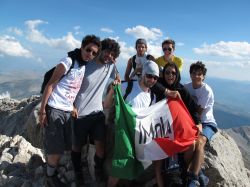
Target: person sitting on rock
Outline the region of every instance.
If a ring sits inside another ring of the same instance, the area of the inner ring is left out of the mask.
[[[159,79],[156,84],[152,87],[152,91],[156,94],[156,100],[157,102],[165,98],[166,98],[166,93],[168,93],[172,91],[178,91],[182,100],[187,108],[193,119],[196,125],[198,125],[201,123],[197,110],[196,104],[187,90],[180,82],[181,78],[179,70],[176,64],[172,62],[169,62],[164,66],[163,71],[163,77],[159,78]],[[185,169],[186,169],[184,165],[188,165],[192,157],[193,153],[194,145],[192,145],[184,153],[175,155],[171,158],[155,161],[156,180],[157,180],[158,187],[162,187],[167,185],[164,183],[162,171],[162,166],[164,162],[165,164],[163,165],[167,166],[167,170],[172,167],[180,167],[179,170],[183,170],[183,174]],[[170,163],[171,159],[172,161],[177,159],[176,166]],[[183,155],[185,163],[185,164],[180,161],[178,161],[178,158],[182,158]],[[170,183],[172,179],[168,177],[166,182]],[[183,183],[182,182],[181,178],[179,183]]]
[[[207,70],[205,66],[200,60],[195,63],[191,64],[189,72],[192,82],[188,83],[183,86],[188,90],[195,101],[198,107],[198,113],[199,113],[202,125],[198,125],[199,131],[200,132],[197,142],[196,140],[194,155],[191,161],[190,166],[188,170],[189,174],[189,178],[188,187],[195,187],[199,182],[201,186],[206,186],[209,179],[205,176],[201,170],[201,167],[204,161],[204,148],[206,143],[211,140],[213,136],[217,131],[217,125],[215,119],[213,115],[214,95],[212,90],[210,86],[205,83],[204,82],[205,77]]]

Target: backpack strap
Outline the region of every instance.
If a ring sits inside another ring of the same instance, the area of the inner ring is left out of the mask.
[[[127,96],[131,93],[133,86],[133,81],[137,81],[135,80],[131,80],[129,81],[122,81],[122,83],[127,82],[127,85],[124,96],[123,97],[124,100],[126,100]],[[151,90],[150,93],[150,97],[151,99],[149,107],[150,106],[151,106],[154,99],[154,95],[155,96],[153,92]]]
[[[71,57],[69,55],[69,59],[70,57],[72,61],[72,63],[69,69],[65,75],[64,76],[68,75],[68,74],[73,67],[74,67],[75,63],[75,59]]]
[[[132,66],[134,70],[136,68],[136,64],[135,59],[136,59],[136,55],[135,54],[132,58]]]
[[[123,97],[124,100],[126,100],[127,96],[131,93],[133,85],[133,81],[135,80],[132,80],[128,81],[122,81],[122,83],[125,82],[127,82],[127,87],[125,91],[125,93]]]
[[[151,106],[154,99],[154,95],[155,96],[153,92],[150,90],[150,97],[151,99],[149,107],[150,106]]]

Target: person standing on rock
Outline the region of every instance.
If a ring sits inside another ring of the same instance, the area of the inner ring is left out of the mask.
[[[82,147],[88,143],[87,140],[89,138],[94,141],[96,152],[94,157],[95,165],[95,174],[97,179],[102,179],[103,172],[103,168],[105,145],[106,134],[105,119],[102,102],[104,89],[110,78],[120,80],[118,72],[115,65],[115,59],[119,56],[120,52],[120,45],[115,40],[108,38],[101,41],[102,46],[102,50],[97,58],[91,63],[87,65],[84,79],[79,92],[74,103],[75,107],[74,113],[75,119],[72,128],[73,137],[72,141],[72,151],[71,156],[74,169],[75,173],[76,181],[77,185],[84,185],[84,180],[82,171],[81,160],[81,153]]]
[[[64,57],[56,67],[51,78],[46,86],[42,97],[41,106],[39,113],[39,120],[41,127],[44,127],[44,133],[45,131],[44,140],[45,150],[47,157],[46,177],[45,186],[65,186],[66,184],[62,183],[57,174],[57,167],[61,157],[66,150],[70,150],[71,146],[71,113],[73,109],[73,103],[81,85],[85,72],[87,62],[93,60],[99,53],[101,49],[101,43],[100,38],[94,35],[88,35],[83,38],[81,45],[81,48],[77,49],[68,53],[69,57]],[[74,67],[70,67],[74,62]]]
[[[201,167],[204,161],[204,148],[206,143],[211,140],[212,136],[217,132],[217,125],[215,119],[213,115],[214,95],[212,90],[210,86],[203,82],[204,81],[207,70],[205,66],[200,60],[195,63],[191,64],[189,72],[192,82],[184,85],[191,95],[195,101],[198,107],[198,111],[201,121],[201,125],[197,125],[200,133],[195,145],[195,149],[191,163],[189,169],[188,168],[189,180],[188,187],[194,187],[198,184],[203,187],[207,185],[209,180],[202,172]]]

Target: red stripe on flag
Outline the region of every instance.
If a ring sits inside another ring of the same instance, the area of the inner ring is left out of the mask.
[[[169,107],[172,116],[173,122],[174,140],[170,140],[169,138],[158,138],[154,139],[159,145],[166,153],[169,157],[177,153],[185,151],[194,141],[198,136],[198,130],[194,122],[185,105],[181,99],[168,99],[167,103]]]

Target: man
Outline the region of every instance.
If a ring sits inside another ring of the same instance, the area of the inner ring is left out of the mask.
[[[104,89],[110,77],[115,80],[117,72],[115,65],[115,59],[119,56],[120,52],[120,46],[115,40],[107,38],[109,39],[105,39],[101,42],[102,46],[102,50],[97,58],[92,62],[87,65],[84,79],[79,92],[74,103],[76,108],[74,115],[76,118],[72,127],[73,138],[72,151],[71,155],[76,178],[76,182],[80,185],[84,183],[81,165],[81,152],[82,148],[87,142],[88,137],[94,140],[95,147],[96,153],[94,157],[95,165],[95,171],[97,176],[102,172],[104,159],[105,137],[105,119],[103,111],[102,101],[102,97]]]
[[[68,53],[69,56],[62,59],[55,69],[51,78],[45,88],[42,99],[41,106],[39,113],[39,121],[41,126],[44,127],[45,133],[44,139],[45,149],[47,156],[47,168],[46,172],[47,176],[45,186],[66,186],[57,178],[57,169],[58,163],[61,157],[65,150],[70,150],[71,142],[71,129],[70,122],[71,116],[70,114],[73,109],[73,103],[78,92],[80,88],[84,75],[86,62],[94,59],[98,54],[101,48],[101,43],[100,38],[93,35],[88,35],[82,40],[81,49],[76,49]],[[71,67],[73,63],[74,67]]]
[[[159,76],[159,69],[156,63],[152,61],[147,61],[143,66],[142,70],[142,74],[141,78],[137,81],[133,81],[133,86],[131,91],[126,97],[125,101],[129,104],[130,104],[132,108],[142,108],[149,107],[152,102],[152,97],[150,88],[156,83]],[[114,90],[115,89],[111,88],[108,93],[105,99],[104,103],[104,107],[107,108],[111,107],[113,103],[113,98]],[[118,178],[110,176],[108,181],[108,185],[109,187],[116,186],[119,180]],[[123,95],[125,95],[127,86],[127,82],[121,84]],[[117,84],[117,81],[113,83]]]
[[[148,54],[147,53],[147,43],[145,39],[141,38],[140,38],[136,40],[135,47],[136,51],[136,55],[132,56],[128,61],[124,77],[125,82],[126,81],[128,81],[132,79],[136,79],[141,76],[142,71],[142,67],[143,65],[148,59],[153,60],[154,60],[153,56]]]
[[[190,94],[194,99],[198,107],[198,112],[200,116],[201,120],[201,124],[197,126],[200,132],[198,139],[196,142],[194,155],[190,165],[189,171],[189,175],[190,179],[189,182],[188,187],[195,187],[199,182],[202,187],[207,186],[209,179],[201,172],[201,167],[204,161],[204,148],[206,143],[211,140],[212,136],[217,132],[217,125],[215,119],[213,115],[214,95],[212,90],[210,86],[205,83],[204,82],[205,77],[207,70],[204,64],[200,61],[191,64],[189,72],[192,82],[184,85],[186,89],[190,92]]]
[[[180,72],[182,71],[183,61],[182,59],[174,55],[175,47],[175,41],[170,39],[169,39],[162,41],[162,48],[164,55],[156,59],[156,62],[160,68],[160,69],[164,69],[163,68],[168,62],[172,62],[176,64],[177,65]]]

